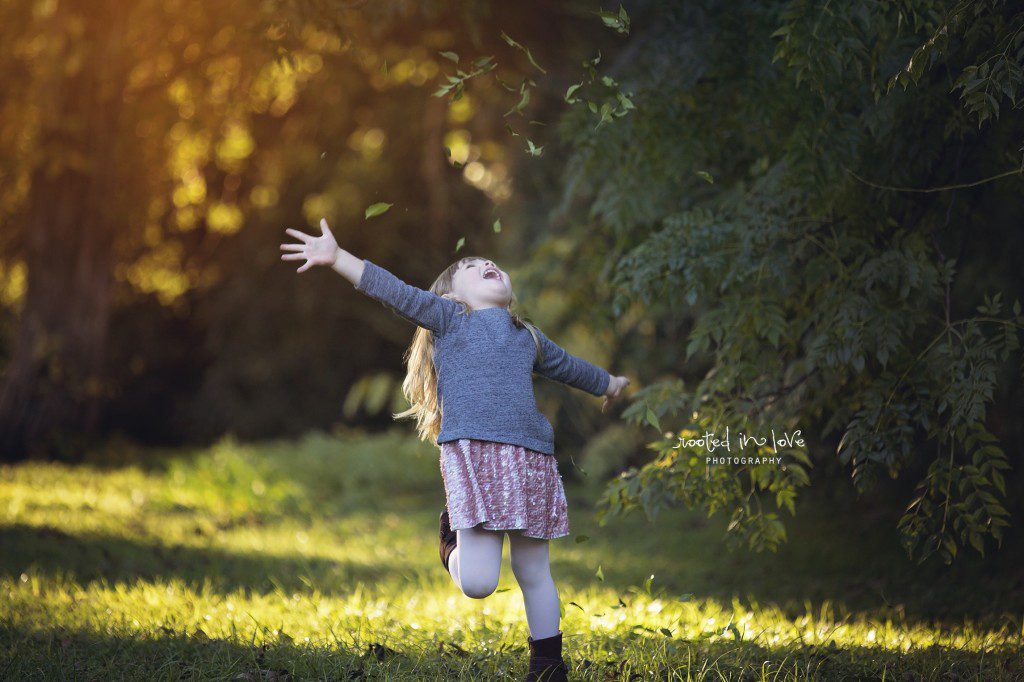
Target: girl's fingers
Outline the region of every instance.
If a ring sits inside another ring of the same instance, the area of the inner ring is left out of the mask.
[[[297,260],[304,259],[307,257],[301,253],[285,253],[287,254],[282,254],[281,259],[284,260]]]
[[[279,247],[283,250],[300,251],[306,248],[306,244],[284,243]]]
[[[305,243],[312,241],[313,237],[297,230],[286,228],[286,233],[296,238]]]
[[[334,237],[327,223],[326,218],[321,218],[320,225],[322,230],[322,234]]]
[[[298,274],[305,271],[312,267],[312,263],[311,261],[307,261],[304,265],[299,267],[297,270]]]

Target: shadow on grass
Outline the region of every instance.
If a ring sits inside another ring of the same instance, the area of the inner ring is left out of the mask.
[[[528,655],[523,646],[506,643],[465,649],[454,643],[435,639],[387,644],[377,641],[348,643],[335,636],[324,643],[298,645],[289,638],[248,642],[246,635],[224,639],[210,638],[200,630],[185,632],[164,628],[162,634],[127,632],[121,636],[62,628],[36,629],[0,622],[0,676],[4,679],[226,679],[274,682],[297,679],[384,680],[521,679]],[[621,680],[670,679],[714,680],[759,678],[764,675],[794,675],[811,679],[960,679],[1017,680],[1024,671],[1020,651],[1001,650],[986,652],[962,651],[934,646],[906,652],[859,646],[784,646],[769,648],[750,642],[669,640],[668,645],[639,636],[611,637],[599,634],[600,641],[582,642],[592,636],[582,633],[566,641],[564,653],[572,679]]]
[[[28,629],[0,622],[0,678],[18,680],[95,679],[223,679],[277,682],[304,679],[478,679],[488,673],[490,653],[466,651],[444,640],[437,641],[435,649],[419,651],[397,649],[375,640],[355,645],[336,637],[328,643],[298,645],[289,638],[263,642],[247,642],[245,636],[229,639],[210,638],[201,631],[176,632],[166,628],[160,636],[155,637],[150,633],[126,633],[122,636],[60,628],[46,629]]]
[[[641,585],[648,576],[655,574],[652,589],[666,588],[668,598],[686,593],[715,599],[727,607],[734,598],[747,608],[777,606],[788,618],[820,614],[826,603],[839,613],[875,618],[889,617],[908,624],[951,626],[963,625],[965,618],[991,627],[1019,626],[1024,603],[1024,532],[1016,526],[1007,528],[1002,548],[988,547],[985,558],[968,548],[948,567],[935,557],[921,565],[907,558],[899,543],[892,507],[869,499],[858,502],[845,499],[807,499],[798,516],[785,518],[789,540],[775,552],[755,553],[744,548],[731,553],[723,541],[727,521],[682,509],[664,510],[653,525],[638,511],[610,520],[603,528],[596,523],[582,496],[570,503],[572,518],[570,540],[551,554],[557,575],[581,588],[592,581],[599,561],[608,585]],[[575,546],[571,539],[579,533],[591,537],[587,543]],[[564,556],[573,551],[584,552],[587,560]]]
[[[371,583],[393,575],[394,567],[298,556],[284,557],[253,553],[239,553],[222,549],[140,542],[110,535],[92,534],[73,535],[54,528],[23,525],[0,526],[0,573],[16,578],[25,572],[32,570],[52,575],[61,575],[83,586],[96,581],[115,583],[179,579],[196,588],[206,585],[215,590],[230,591],[242,589],[257,593],[271,593],[277,590],[307,592],[313,587],[326,595],[352,591],[358,582]]]

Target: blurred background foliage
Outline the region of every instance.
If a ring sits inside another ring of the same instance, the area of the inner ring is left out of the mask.
[[[603,240],[612,264],[613,314],[639,304],[659,332],[622,346],[648,345],[660,366],[624,416],[631,421],[664,426],[666,437],[650,445],[658,455],[611,483],[604,499],[604,513],[643,508],[652,519],[665,504],[679,503],[731,514],[730,540],[769,549],[786,539],[782,513],[795,513],[796,492],[812,479],[838,481],[849,475],[858,493],[883,485],[908,552],[922,559],[936,552],[948,563],[964,545],[981,552],[1001,543],[1017,500],[1004,476],[1022,441],[1020,351],[1024,206],[1020,203],[1024,147],[1024,12],[1018,3],[993,2],[715,3],[657,6],[655,21],[621,58],[613,75],[637,92],[637,112],[597,137],[565,117],[571,150],[567,186],[590,213],[586,238]],[[802,431],[808,448],[785,448],[784,466],[708,467],[699,448],[679,448],[678,435],[723,434],[727,425],[735,436]]]
[[[454,258],[457,240],[514,270],[516,256],[547,231],[529,183],[547,183],[526,169],[505,125],[540,130],[562,88],[557,80],[533,96],[529,113],[505,118],[507,92],[495,82],[478,84],[455,103],[430,96],[448,61],[440,51],[473,49],[503,56],[499,77],[518,85],[531,65],[490,26],[531,36],[563,59],[590,48],[583,6],[464,7],[445,3],[263,5],[256,15],[191,3],[138,3],[91,9],[46,2],[6,6],[4,127],[2,224],[4,293],[2,439],[7,458],[35,452],[75,459],[82,445],[116,432],[151,443],[205,442],[228,430],[248,439],[293,434],[347,420],[384,424],[389,407],[382,390],[398,401],[399,360],[411,330],[330,272],[299,276],[278,258],[284,227],[308,228],[325,215],[346,247],[423,286]],[[515,280],[522,305],[539,321],[575,307],[553,288],[531,297],[524,274]],[[376,201],[395,202],[388,214],[364,223],[363,208]],[[606,365],[609,355],[585,338],[577,350]],[[514,192],[519,172],[526,173],[526,186]]]
[[[253,9],[190,2],[67,4],[49,1],[6,3],[0,14],[0,328],[0,449],[7,460],[33,455],[71,459],[115,434],[149,444],[208,443],[225,432],[256,440],[348,425],[383,426],[400,407],[400,358],[412,329],[327,270],[297,276],[277,251],[285,226],[310,230],[325,215],[344,247],[423,287],[454,258],[469,253],[491,256],[510,271],[524,312],[572,352],[634,379],[637,390],[621,421],[597,412],[589,398],[540,380],[537,395],[579,477],[608,480],[604,513],[682,505],[730,515],[729,536],[756,549],[778,547],[802,485],[849,485],[891,504],[909,548],[953,557],[960,546],[1000,542],[1022,480],[1008,458],[1024,441],[1020,425],[1021,172],[1024,11],[1008,2],[633,2],[617,13],[586,3],[266,2]],[[753,433],[801,430],[807,447],[786,450],[786,464],[708,468],[697,449],[673,448],[678,436],[726,428]],[[379,201],[395,204],[382,216],[364,221],[364,208]]]

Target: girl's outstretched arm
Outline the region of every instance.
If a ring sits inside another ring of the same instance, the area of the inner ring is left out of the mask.
[[[463,308],[456,302],[406,283],[385,269],[366,259],[361,259],[339,247],[325,219],[320,222],[322,234],[319,238],[288,228],[287,233],[300,240],[302,244],[282,244],[281,249],[295,252],[282,255],[283,260],[306,259],[306,263],[297,269],[300,273],[315,265],[327,265],[350,281],[358,291],[378,300],[405,319],[440,335],[444,335],[452,326],[455,314]]]
[[[604,396],[602,412],[631,381],[623,376],[613,376],[608,371],[581,358],[574,356],[553,342],[538,329],[544,361],[534,362],[534,371],[548,378],[562,382],[596,396]]]
[[[611,378],[610,372],[581,358],[572,355],[552,341],[538,329],[543,360],[534,362],[534,371],[550,379],[562,382],[596,396],[603,396],[608,388]]]
[[[410,322],[430,330],[440,336],[445,335],[456,323],[455,315],[464,310],[462,306],[454,301],[406,283],[386,269],[364,258],[361,262],[361,275],[355,286],[357,290],[379,301]]]

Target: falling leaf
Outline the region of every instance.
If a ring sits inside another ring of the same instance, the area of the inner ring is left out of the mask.
[[[441,56],[454,62],[457,63],[459,62],[459,57],[456,53],[449,51],[439,52]]]
[[[387,211],[393,204],[381,202],[380,203],[376,203],[368,207],[365,212],[365,218],[368,219],[379,215]]]
[[[599,580],[604,581],[604,577],[601,564],[599,566],[595,575]]]
[[[578,99],[573,97],[574,93],[580,88],[581,88],[583,84],[581,81],[580,83],[571,85],[567,90],[564,97],[567,103],[572,104],[578,101]]]
[[[710,184],[714,182],[711,174],[706,171],[698,171],[696,174],[700,177],[705,180]]]
[[[530,63],[543,73],[547,73],[534,59],[529,49],[514,40],[503,31],[501,33],[501,37],[511,46],[524,51],[527,56]]]
[[[514,136],[519,136],[519,133],[515,131],[515,129],[508,123],[506,123],[506,128],[511,135]]]
[[[518,113],[529,103],[530,99],[530,89],[523,89],[521,97],[520,102],[503,115],[506,116],[514,112]]]
[[[501,230],[501,222],[500,218],[496,219],[493,225],[493,229],[495,233],[499,233]]]
[[[630,23],[630,18],[620,3],[620,10],[618,14],[602,10],[596,12],[601,18],[606,27],[614,28],[619,33],[625,35],[629,33]]]
[[[630,100],[630,95],[625,94],[621,92],[617,92],[616,97],[622,106],[622,113],[623,115],[627,112],[636,108],[631,99]]]
[[[575,539],[575,543],[579,544],[580,543],[590,540],[589,536],[585,535],[577,535]]]
[[[465,237],[461,237],[457,242],[455,249],[456,252],[460,250],[463,246],[465,242]]]
[[[543,150],[543,146],[539,147],[535,146],[531,140],[527,139],[528,147],[526,150],[530,155],[535,156],[540,156]]]
[[[322,152],[320,156],[321,159],[325,159],[326,157],[326,152]]]
[[[506,89],[511,92],[517,91],[517,89],[506,82],[498,76],[495,76],[496,80]]]

